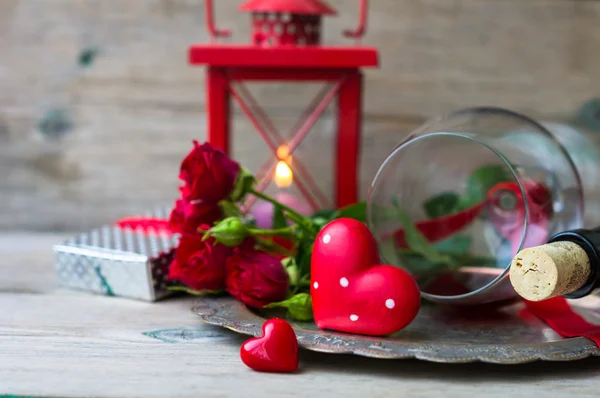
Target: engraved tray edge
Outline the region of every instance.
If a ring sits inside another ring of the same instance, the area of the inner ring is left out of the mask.
[[[570,361],[583,359],[592,356],[600,356],[600,349],[591,340],[581,337],[529,344],[496,344],[480,345],[467,343],[431,343],[427,344],[393,341],[389,339],[355,335],[319,330],[304,330],[299,322],[291,322],[292,326],[297,335],[299,346],[307,350],[332,354],[348,354],[381,359],[415,359],[440,363],[462,363],[481,362],[499,364],[522,364],[539,360],[550,361]],[[197,299],[192,311],[208,324],[226,328],[237,333],[256,337],[261,335],[264,318],[252,312],[242,304],[232,298],[207,298]]]

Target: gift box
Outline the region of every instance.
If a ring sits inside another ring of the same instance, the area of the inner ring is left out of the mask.
[[[119,223],[107,225],[76,236],[67,241],[54,245],[55,268],[60,286],[104,295],[124,297],[152,302],[168,296],[171,292],[168,288],[169,284],[167,280],[168,268],[173,258],[177,237],[164,228],[154,227],[157,222],[135,223]],[[149,220],[157,220],[166,224],[164,210],[157,210]]]

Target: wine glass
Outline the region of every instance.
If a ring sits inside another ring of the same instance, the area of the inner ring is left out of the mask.
[[[414,131],[392,151],[380,167],[371,185],[367,203],[368,224],[378,242],[382,258],[385,262],[402,267],[411,273],[421,288],[423,297],[432,301],[456,304],[480,304],[511,299],[517,297],[508,280],[508,270],[513,256],[523,248],[543,244],[555,233],[583,226],[583,189],[578,171],[566,149],[547,128],[525,116],[502,108],[479,107],[465,109],[431,121]]]

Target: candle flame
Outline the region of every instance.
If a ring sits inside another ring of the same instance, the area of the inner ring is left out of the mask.
[[[277,157],[281,160],[285,160],[289,157],[290,157],[289,147],[286,145],[284,144],[277,148]]]
[[[280,188],[286,188],[292,185],[293,179],[293,173],[291,169],[285,161],[281,160],[277,163],[276,167],[274,180],[276,185]]]
[[[285,145],[281,145],[277,151],[277,155],[280,160],[278,162],[276,166],[274,180],[276,185],[280,188],[286,188],[292,185],[293,179],[293,173],[289,165],[291,162],[292,158],[289,152],[289,148]]]

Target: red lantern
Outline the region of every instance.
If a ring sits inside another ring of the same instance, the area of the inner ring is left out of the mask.
[[[297,178],[294,183],[313,209],[330,207],[325,195],[321,192],[296,156],[293,163],[288,161],[328,105],[337,98],[337,119],[336,146],[334,150],[334,205],[340,207],[356,202],[358,194],[358,170],[361,127],[363,75],[360,68],[378,66],[378,53],[376,49],[358,46],[336,47],[321,46],[322,16],[337,13],[331,7],[318,0],[250,0],[241,5],[240,9],[251,13],[252,23],[251,45],[224,44],[215,42],[216,38],[230,35],[229,31],[217,29],[214,24],[211,0],[205,0],[207,25],[214,43],[194,45],[189,50],[190,65],[207,65],[207,92],[208,142],[228,152],[230,148],[230,98],[235,100],[267,144],[275,159],[269,159],[257,174],[261,191],[271,182],[278,165],[285,163]],[[241,83],[250,81],[287,82],[327,82],[330,86],[314,99],[297,128],[290,137],[283,137],[274,127],[263,110]],[[361,14],[357,30],[344,32],[347,37],[360,38],[365,32],[367,1],[361,0]]]

